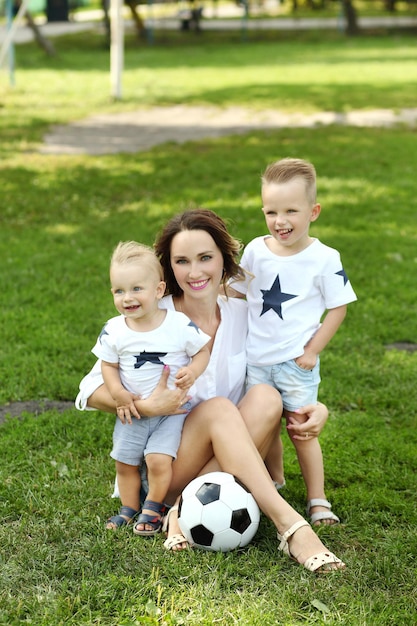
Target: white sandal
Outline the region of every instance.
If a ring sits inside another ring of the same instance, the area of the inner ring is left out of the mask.
[[[306,512],[310,517],[310,521],[313,526],[317,521],[332,520],[334,524],[328,524],[333,525],[340,523],[340,519],[331,511],[331,506],[330,502],[325,499],[316,498],[308,501],[307,503]],[[320,506],[324,507],[328,509],[328,511],[321,511],[310,514],[310,509],[316,506]]]
[[[168,550],[172,550],[176,546],[183,543],[187,544],[187,550],[190,546],[187,540],[180,532],[176,534],[167,538],[164,543],[164,547]],[[164,519],[162,531],[167,533],[169,526],[169,518],[171,513],[178,510],[178,506],[174,506],[170,508],[170,509]]]
[[[327,573],[345,568],[345,564],[337,557],[332,553],[327,551],[319,553],[308,558],[302,565],[308,570],[312,572]],[[300,520],[294,524],[281,536],[277,531],[277,536],[280,541],[279,547],[278,549],[291,558],[297,561],[291,553],[289,548],[288,539],[303,526],[310,526],[306,520]],[[327,565],[337,565],[337,567],[323,567]]]

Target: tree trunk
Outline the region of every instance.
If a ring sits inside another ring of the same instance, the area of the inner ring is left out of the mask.
[[[40,29],[34,20],[30,12],[26,10],[25,17],[26,15],[27,25],[30,27],[34,34],[36,42],[42,47],[49,56],[55,56],[56,52],[54,47],[52,43],[47,39],[42,34]]]
[[[135,24],[137,32],[140,38],[145,32],[145,26],[143,21],[136,8],[137,4],[136,0],[125,0],[125,4],[130,8],[132,15],[133,20]]]
[[[359,34],[359,29],[356,10],[353,5],[352,0],[342,0],[343,10],[346,21],[346,34],[352,36]]]

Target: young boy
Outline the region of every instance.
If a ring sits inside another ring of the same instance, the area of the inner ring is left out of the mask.
[[[268,166],[262,177],[262,191],[263,211],[270,235],[257,237],[247,245],[240,263],[249,276],[246,282],[233,282],[234,295],[246,295],[248,303],[249,329],[247,344],[247,387],[260,383],[269,383],[281,392],[286,421],[300,420],[296,410],[305,405],[317,402],[319,381],[319,355],[339,328],[346,314],[347,304],[357,299],[342,265],[339,253],[309,235],[309,225],[319,217],[321,208],[316,199],[316,173],[313,165],[305,160],[286,158]],[[322,453],[318,439],[307,434],[303,440],[292,437],[289,430],[298,458],[307,491],[307,512],[313,525],[339,523],[339,519],[332,511],[324,491],[324,474]],[[281,440],[277,439],[265,462],[276,485],[283,482]]]
[[[182,313],[160,309],[158,303],[165,291],[161,265],[152,249],[135,242],[121,242],[114,251],[110,265],[110,282],[115,306],[120,314],[106,323],[92,351],[101,361],[103,379],[116,404],[118,418],[114,427],[112,456],[116,461],[117,480],[122,506],[119,514],[109,519],[105,528],[115,529],[132,521],[139,509],[139,496],[141,481],[139,469],[145,457],[147,466],[149,491],[134,529],[135,534],[150,536],[160,531],[165,507],[163,503],[171,481],[173,460],[178,450],[185,414],[150,417],[140,416],[134,403],[136,397],[147,398],[159,381],[162,368],[170,366],[170,382],[187,391],[206,367],[210,357],[207,345],[210,338],[199,329]]]

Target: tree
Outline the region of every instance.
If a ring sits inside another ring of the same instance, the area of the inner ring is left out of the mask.
[[[353,5],[352,0],[342,0],[343,11],[346,21],[346,34],[353,36],[358,34],[359,28],[356,9]]]

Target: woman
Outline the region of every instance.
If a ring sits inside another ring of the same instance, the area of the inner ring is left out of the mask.
[[[214,212],[197,209],[176,216],[169,221],[155,244],[155,249],[163,266],[168,294],[161,305],[184,313],[213,340],[209,343],[211,354],[209,366],[198,380],[197,391],[192,400],[195,406],[186,418],[177,458],[173,464],[173,475],[168,502],[174,502],[186,484],[199,474],[217,470],[226,471],[237,476],[253,494],[260,508],[276,526],[281,550],[311,571],[325,572],[346,567],[337,557],[328,551],[306,521],[278,494],[263,461],[277,434],[282,412],[282,403],[278,392],[268,385],[256,385],[243,396],[245,370],[246,305],[244,301],[219,297],[219,286],[241,273],[238,263],[239,243],[230,236],[223,221]],[[139,413],[149,416],[173,413],[187,400],[180,391],[166,389],[166,376],[150,397],[136,402]],[[93,378],[89,375],[82,383],[77,403],[78,408],[90,407],[115,413],[115,405],[113,399],[96,374]],[[303,409],[310,418],[302,425],[293,425],[300,436],[316,436],[327,418],[327,410],[321,404]],[[184,549],[187,544],[179,529],[176,507],[172,507],[167,522],[168,540],[164,543],[168,549]]]

